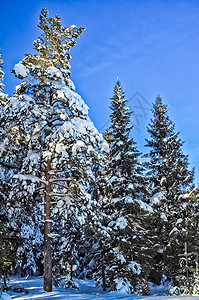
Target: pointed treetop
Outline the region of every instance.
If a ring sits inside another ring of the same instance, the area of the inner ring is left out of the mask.
[[[167,194],[167,198],[171,201],[177,197],[178,197],[184,187],[188,187],[193,181],[194,169],[190,170],[188,168],[188,156],[183,154],[182,148],[184,141],[179,138],[179,132],[175,132],[175,124],[171,121],[169,116],[168,111],[167,105],[163,104],[162,98],[159,96],[157,96],[152,110],[153,114],[153,118],[147,129],[150,135],[150,139],[146,139],[146,147],[150,147],[152,149],[145,155],[151,159],[146,163],[150,170],[149,172],[153,179],[154,187],[153,186],[154,194],[164,190]]]
[[[83,27],[78,27],[74,25],[69,26],[65,27],[61,24],[61,19],[59,15],[55,15],[55,18],[49,17],[49,13],[46,7],[41,10],[39,18],[39,23],[38,27],[42,30],[41,38],[40,36],[33,44],[35,50],[40,53],[37,55],[26,54],[26,58],[21,62],[25,65],[31,63],[34,65],[41,65],[44,67],[52,66],[64,69],[70,69],[70,65],[68,61],[71,57],[68,52],[71,48],[75,46],[77,37],[78,38],[85,28]]]

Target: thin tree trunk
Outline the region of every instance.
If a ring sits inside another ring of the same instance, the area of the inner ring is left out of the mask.
[[[103,291],[106,291],[106,281],[105,270],[104,261],[102,264],[102,275],[103,287]]]
[[[47,160],[46,173],[46,179],[47,183],[46,187],[45,204],[45,210],[44,208],[45,214],[44,235],[44,289],[47,293],[52,291],[52,263],[51,244],[51,239],[49,235],[50,235],[51,231],[51,199],[50,195],[51,189],[50,177],[51,177],[49,173],[51,169],[51,160],[49,159]]]
[[[70,279],[72,283],[73,277],[73,262],[71,258],[70,269]]]
[[[103,243],[101,243],[102,251],[102,279],[103,291],[106,291],[106,282],[105,267],[104,260],[105,254],[104,247]]]

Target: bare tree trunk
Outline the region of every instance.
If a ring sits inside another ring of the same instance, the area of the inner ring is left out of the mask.
[[[52,291],[52,264],[51,243],[51,239],[49,235],[50,235],[51,231],[51,195],[50,197],[51,188],[50,177],[51,177],[49,173],[51,169],[51,161],[52,160],[48,159],[45,174],[46,172],[46,179],[47,183],[45,193],[46,191],[45,198],[45,210],[44,208],[45,214],[44,235],[44,289],[47,293]]]
[[[102,283],[103,287],[103,291],[106,291],[106,281],[105,270],[104,261],[102,264],[102,277],[103,285]]]
[[[72,283],[73,277],[73,261],[71,258],[70,269],[70,279]]]

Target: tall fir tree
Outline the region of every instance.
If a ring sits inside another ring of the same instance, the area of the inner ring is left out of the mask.
[[[146,164],[148,168],[148,175],[151,181],[151,194],[153,207],[156,212],[157,222],[157,231],[160,241],[160,248],[156,258],[157,265],[154,268],[154,274],[159,269],[159,273],[154,276],[157,277],[163,273],[165,273],[171,278],[175,271],[177,262],[178,250],[170,233],[172,232],[178,219],[183,216],[183,208],[181,195],[185,189],[193,183],[194,169],[190,170],[188,168],[188,156],[184,155],[182,148],[184,142],[179,137],[179,133],[175,133],[175,126],[169,118],[167,106],[163,104],[162,100],[158,95],[153,106],[153,118],[149,124],[148,131],[151,138],[146,140],[146,146],[151,148],[150,152],[145,156],[149,158]]]
[[[114,88],[114,94],[111,105],[111,125],[106,132],[105,137],[109,143],[110,149],[105,169],[107,180],[108,201],[104,209],[112,221],[108,224],[112,231],[112,247],[117,255],[112,263],[113,265],[111,269],[112,281],[115,281],[115,288],[118,288],[118,281],[123,284],[130,283],[130,292],[135,292],[141,289],[143,294],[148,293],[145,285],[148,275],[150,267],[149,265],[152,258],[152,253],[149,246],[153,243],[150,238],[147,218],[151,217],[152,210],[150,206],[143,202],[146,194],[144,174],[142,174],[144,169],[139,159],[140,154],[137,148],[134,140],[130,135],[132,127],[130,124],[130,118],[131,112],[126,106],[126,100],[118,79]]]
[[[140,155],[135,142],[130,136],[132,126],[130,126],[130,117],[132,113],[126,105],[127,100],[126,100],[119,80],[117,80],[114,89],[114,96],[113,96],[110,108],[112,112],[110,116],[111,120],[111,126],[107,130],[105,136],[110,145],[109,158],[107,162],[107,171],[106,173],[108,177],[108,193],[111,198],[120,197],[130,196],[135,199],[143,193],[144,187],[144,179],[142,175],[143,167],[141,163],[138,158]]]

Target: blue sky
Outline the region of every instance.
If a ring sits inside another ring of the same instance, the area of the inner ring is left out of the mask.
[[[10,72],[14,65],[24,57],[24,53],[32,53],[32,43],[39,35],[41,31],[37,28],[39,12],[46,4],[51,16],[57,14],[61,16],[63,25],[67,26],[73,24],[86,27],[86,30],[78,40],[77,44],[71,52],[72,56],[71,65],[71,78],[75,83],[78,91],[90,108],[90,116],[98,129],[103,129],[108,119],[109,113],[110,98],[113,93],[113,87],[118,75],[121,81],[130,106],[135,111],[135,118],[131,121],[135,124],[134,133],[139,149],[143,150],[144,141],[147,136],[145,128],[151,117],[150,106],[156,95],[160,95],[168,106],[171,119],[176,125],[176,130],[181,132],[180,137],[186,141],[183,148],[185,153],[189,155],[191,166],[196,166],[196,183],[199,182],[199,72],[199,1],[157,0],[146,1],[138,0],[105,0],[98,1],[94,0],[66,0],[28,1],[0,0],[1,17],[0,38],[0,47],[5,63],[4,65],[6,92],[11,94],[19,82]]]

